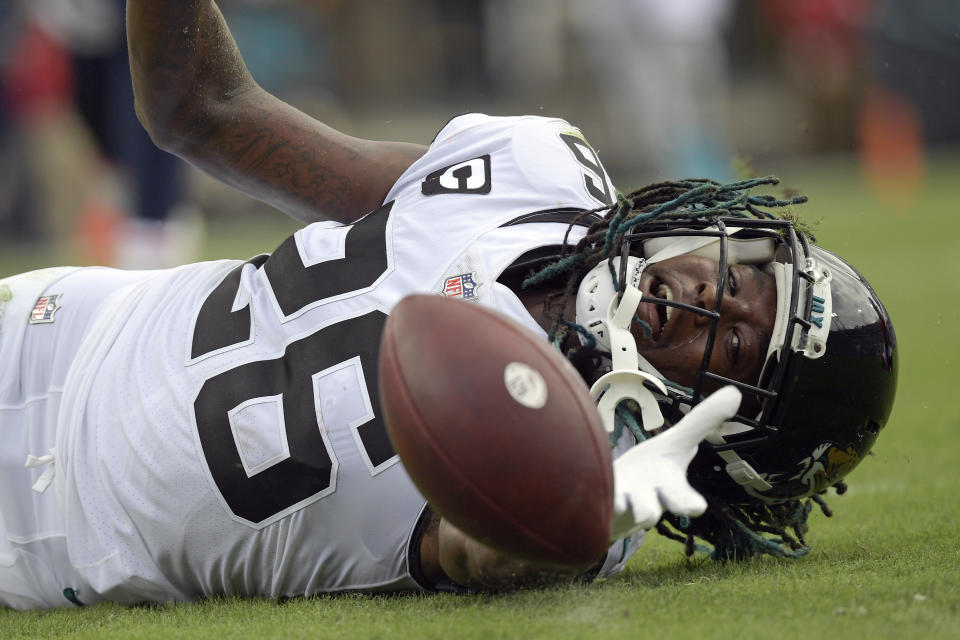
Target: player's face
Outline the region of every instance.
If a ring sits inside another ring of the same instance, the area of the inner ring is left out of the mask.
[[[751,265],[731,264],[728,269],[716,336],[708,371],[753,385],[757,382],[773,329],[776,305],[776,285],[772,276]],[[652,336],[636,321],[633,326],[639,352],[669,379],[686,386],[693,386],[702,361],[710,327],[710,318],[694,313],[651,303],[641,303],[636,315],[652,327]],[[648,266],[640,279],[640,290],[645,296],[671,299],[710,310],[714,309],[718,276],[718,262],[694,256],[681,256]]]

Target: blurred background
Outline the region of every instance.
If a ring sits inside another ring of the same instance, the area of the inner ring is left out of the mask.
[[[781,173],[788,187],[805,191],[801,178],[814,168],[853,182],[885,209],[908,216],[937,167],[951,168],[960,133],[956,109],[960,90],[960,4],[952,0],[522,0],[220,0],[221,7],[256,80],[268,90],[335,127],[361,137],[428,142],[451,116],[468,111],[507,114],[531,113],[564,117],[584,129],[621,191],[666,177],[706,176],[724,180],[751,173]],[[124,0],[2,0],[0,7],[0,275],[53,263],[107,264],[138,268],[165,266],[215,255],[238,257],[266,249],[294,227],[283,216],[208,179],[151,144],[134,116],[123,29]]]

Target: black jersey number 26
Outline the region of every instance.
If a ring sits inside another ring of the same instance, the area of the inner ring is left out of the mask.
[[[361,383],[372,410],[366,421],[355,427],[357,445],[374,473],[395,455],[386,433],[377,396],[377,358],[386,314],[375,310],[330,324],[287,344],[283,354],[275,359],[247,362],[207,379],[193,404],[199,438],[209,471],[226,505],[237,519],[261,527],[290,511],[329,494],[335,489],[337,462],[321,425],[323,408],[314,383],[318,374],[349,362],[359,363]],[[392,202],[354,223],[345,236],[344,257],[305,266],[292,236],[267,259],[254,259],[254,264],[265,270],[284,318],[294,317],[310,306],[372,286],[388,270],[386,230]],[[254,340],[249,306],[232,312],[231,308],[239,286],[241,265],[207,297],[195,322],[192,357],[196,359]],[[282,422],[289,456],[252,473],[245,466],[231,426],[231,412],[241,405],[260,399],[274,399],[282,409]]]

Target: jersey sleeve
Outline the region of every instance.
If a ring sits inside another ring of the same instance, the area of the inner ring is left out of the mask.
[[[612,183],[599,158],[579,129],[562,119],[533,116],[496,117],[478,113],[472,113],[453,118],[437,135],[426,154],[415,162],[400,178],[385,198],[387,202],[405,194],[415,193],[427,197],[441,195],[483,195],[490,202],[479,205],[486,209],[491,205],[501,211],[523,210],[531,212],[564,208],[586,210],[613,204],[616,196]]]

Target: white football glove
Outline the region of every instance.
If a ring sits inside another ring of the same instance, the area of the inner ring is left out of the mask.
[[[687,467],[697,451],[699,443],[735,414],[741,401],[741,392],[733,386],[726,386],[715,392],[696,406],[671,428],[636,445],[613,462],[614,486],[614,519],[611,540],[618,540],[640,529],[649,529],[655,525],[665,510],[678,515],[699,516],[707,509],[706,499],[688,483],[686,476]]]

